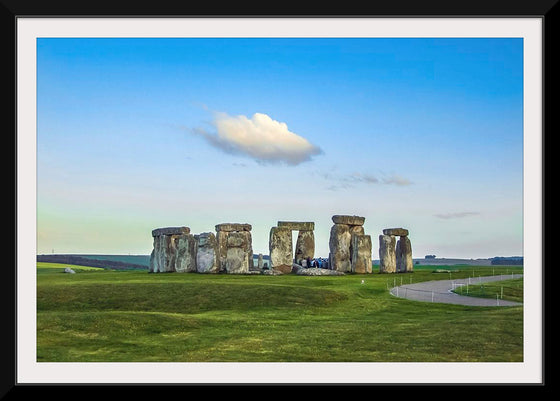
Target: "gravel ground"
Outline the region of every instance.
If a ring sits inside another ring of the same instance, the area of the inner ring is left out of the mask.
[[[522,274],[506,275],[481,277],[453,280],[442,280],[408,284],[391,288],[390,293],[397,297],[420,301],[455,304],[474,306],[515,306],[522,305],[522,303],[498,299],[463,296],[452,292],[453,289],[461,285],[465,286],[468,284],[477,284],[494,281],[499,281],[522,277]]]

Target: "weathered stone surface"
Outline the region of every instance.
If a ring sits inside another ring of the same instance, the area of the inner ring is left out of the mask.
[[[395,242],[395,237],[388,235],[379,235],[379,245],[380,267],[379,269],[380,273],[396,273],[396,265]]]
[[[407,236],[401,236],[396,245],[396,264],[397,272],[413,272],[413,267],[412,250],[410,241]]]
[[[160,228],[152,230],[152,236],[154,237],[164,235],[177,235],[190,234],[190,228],[188,227],[183,226],[181,227],[170,227]]]
[[[226,270],[227,249],[230,247],[235,247],[242,246],[246,253],[247,262],[251,270],[254,266],[252,244],[252,236],[250,230],[229,231],[219,230],[216,233],[216,237],[218,246],[219,260],[221,270]],[[229,236],[236,233],[235,239],[229,242]],[[251,226],[244,224],[235,224],[239,228],[242,226]],[[228,223],[228,226],[233,225]],[[217,228],[222,225],[218,225]]]
[[[408,231],[407,229],[399,228],[391,228],[387,229],[384,229],[383,232],[384,235],[401,236],[407,236],[409,232]]]
[[[220,270],[225,270],[225,266],[227,255],[227,240],[229,233],[228,231],[217,230],[216,235],[216,239],[218,247],[218,257],[220,266]]]
[[[295,256],[296,261],[309,258],[314,258],[315,246],[315,240],[313,231],[306,230],[298,231],[298,238],[297,236]]]
[[[288,228],[292,230],[302,230],[313,231],[314,229],[314,222],[305,222],[285,221],[278,221],[277,227],[281,227]]]
[[[269,251],[271,267],[277,269],[282,266],[286,266],[291,270],[293,259],[293,252],[291,230],[283,227],[272,227],[270,231],[269,242]]]
[[[274,270],[283,274],[288,274],[292,272],[293,266],[291,265],[281,264],[283,265],[274,266],[273,269]]]
[[[365,234],[364,227],[362,226],[349,226],[349,230],[351,234],[356,234],[363,235]]]
[[[227,245],[225,269],[227,273],[240,274],[248,273],[251,267],[253,267],[252,258],[251,234],[247,231],[241,231],[239,232],[229,232],[227,239]]]
[[[263,257],[262,253],[259,253],[258,257],[257,264],[258,269],[263,269],[264,265]]]
[[[218,273],[220,269],[217,239],[214,234],[209,232],[210,233],[202,233],[198,235],[194,235],[197,241],[197,251],[196,258],[197,272],[202,273]]]
[[[227,242],[227,248],[235,247],[244,248],[246,247],[246,239],[244,236],[237,232],[232,232],[232,233],[228,235]]]
[[[365,217],[346,215],[336,215],[332,216],[332,221],[336,224],[356,225],[361,226],[363,225],[365,221]]]
[[[188,234],[174,237],[175,245],[175,272],[197,272],[196,258],[198,243],[193,234]]]
[[[216,232],[221,231],[229,232],[240,231],[251,231],[252,227],[250,224],[244,223],[223,223],[215,226],[215,228]]]
[[[345,224],[334,224],[331,228],[329,241],[330,255],[330,263],[331,269],[343,272],[350,272],[351,270],[350,253],[351,235],[349,226]]]
[[[302,269],[298,269],[295,273],[298,275],[311,276],[337,275],[343,275],[346,273],[339,271],[334,270],[319,268],[300,268]]]
[[[370,235],[356,234],[352,234],[351,241],[352,245],[351,270],[352,272],[361,274],[372,273],[372,248],[371,237]]]
[[[175,236],[171,235],[158,235],[153,237],[153,248],[150,259],[150,266],[149,271],[154,273],[163,272],[171,272],[175,271],[176,248],[175,247]]]
[[[241,247],[228,247],[227,251],[226,266],[226,272],[232,274],[244,274],[249,272],[249,266],[245,250]],[[228,239],[228,243],[231,238],[235,238],[238,233],[232,233]],[[234,242],[236,243],[244,239],[240,238]]]

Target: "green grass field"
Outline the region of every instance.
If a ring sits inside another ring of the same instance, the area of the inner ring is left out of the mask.
[[[114,271],[73,266],[76,274],[62,274],[65,265],[37,264],[37,362],[409,362],[523,362],[523,307],[472,307],[412,301],[391,296],[386,288],[395,281],[411,282],[496,274],[507,271],[522,272],[522,267],[503,266],[467,267],[420,266],[412,273],[393,275],[379,274],[311,277],[292,275],[275,276],[259,275],[218,275],[166,273],[150,274],[145,271]]]

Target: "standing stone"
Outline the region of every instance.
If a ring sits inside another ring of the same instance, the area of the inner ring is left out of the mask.
[[[223,223],[215,226],[218,249],[220,269],[223,271],[227,270],[226,265],[228,245],[227,246],[228,237],[233,233],[241,233],[244,237],[246,239],[244,249],[245,247],[245,260],[251,270],[254,267],[253,256],[251,231],[252,227],[250,224],[244,223]]]
[[[220,269],[218,246],[216,237],[213,233],[209,232],[207,233],[202,233],[194,237],[197,239],[197,250],[196,259],[197,271],[200,273],[218,273]]]
[[[372,273],[372,248],[371,237],[370,235],[352,234],[351,240],[352,244],[351,271],[354,273],[359,273],[363,274],[368,273]]]
[[[409,238],[406,236],[401,236],[397,243],[396,248],[396,260],[397,272],[413,272],[413,264],[411,244]]]
[[[228,235],[227,244],[226,271],[227,273],[238,274],[248,273],[250,268],[249,260],[247,256],[249,247],[248,242],[250,239],[250,233],[246,232],[232,232]]]
[[[299,230],[296,245],[296,263],[298,259],[302,260],[300,259],[314,258],[315,246],[314,232],[309,230]]]
[[[258,265],[257,265],[259,270],[262,270],[264,266],[263,261],[263,257],[262,253],[259,253],[258,258],[258,262],[257,260]]]
[[[350,272],[351,270],[350,252],[351,240],[351,235],[349,226],[345,224],[335,224],[331,228],[329,241],[330,255],[330,263],[331,269],[343,272]]]
[[[293,251],[291,233],[291,229],[280,227],[272,227],[270,231],[269,242],[269,251],[271,268],[284,271],[291,271],[293,260]]]
[[[225,270],[225,266],[227,255],[227,239],[230,232],[228,231],[224,231],[218,230],[216,233],[216,239],[218,246],[218,251],[220,267],[220,270]]]
[[[175,272],[197,272],[197,264],[196,257],[198,245],[197,241],[194,235],[190,234],[178,236],[175,240],[175,251],[176,255],[175,260]]]
[[[182,248],[183,242],[190,234],[190,229],[187,227],[166,227],[152,230],[153,242],[153,249],[150,258],[150,263],[149,272],[172,272],[176,271],[178,244],[181,251],[181,256],[183,256]]]
[[[380,273],[396,273],[396,265],[395,242],[395,237],[388,235],[380,235],[379,239]]]

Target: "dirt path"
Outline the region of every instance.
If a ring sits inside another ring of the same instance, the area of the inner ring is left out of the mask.
[[[459,295],[451,291],[460,286],[467,286],[467,284],[478,284],[486,282],[507,280],[522,277],[522,274],[509,274],[504,275],[481,277],[463,279],[430,281],[411,284],[407,284],[391,288],[390,293],[395,296],[412,300],[431,302],[456,304],[474,306],[515,306],[522,305],[522,303],[497,299],[472,297]]]

